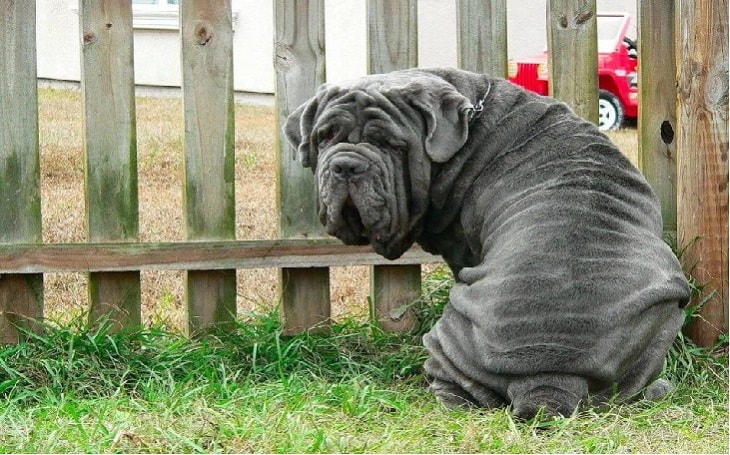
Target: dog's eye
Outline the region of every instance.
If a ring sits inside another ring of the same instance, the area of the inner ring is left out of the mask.
[[[329,128],[318,134],[318,144],[321,146],[326,146],[330,144],[334,140],[336,136],[336,132],[333,128]]]

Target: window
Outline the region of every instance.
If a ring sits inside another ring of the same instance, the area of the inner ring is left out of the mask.
[[[179,0],[168,0],[164,1],[156,0],[133,0],[132,4],[152,4],[157,5],[162,4],[175,5],[179,4]]]
[[[133,28],[138,29],[179,30],[179,0],[132,0],[133,16]],[[74,12],[78,14],[78,0],[70,0],[70,9]],[[234,10],[232,13],[232,26],[234,31],[238,16],[238,11]]]
[[[143,29],[168,29],[175,30],[179,28],[179,0],[132,0],[133,6],[133,22],[134,28]]]

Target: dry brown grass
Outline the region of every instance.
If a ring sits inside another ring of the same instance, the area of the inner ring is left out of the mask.
[[[612,140],[634,165],[638,166],[638,139],[637,130],[634,128],[626,128],[608,132],[609,136]]]
[[[85,242],[81,95],[78,91],[41,89],[39,99],[40,142],[41,148],[43,235],[44,242]],[[182,191],[184,125],[180,98],[137,98],[137,130],[139,175],[140,241],[178,241],[184,239]],[[277,236],[277,221],[275,207],[275,148],[274,114],[272,108],[237,105],[235,110],[236,138],[235,145],[236,155],[237,239],[271,239]],[[184,328],[183,271],[142,272],[143,319],[148,322],[163,323],[176,328]],[[84,311],[87,307],[86,275],[77,273],[46,274],[45,283],[46,315],[57,320],[65,320]],[[333,269],[332,282],[333,317],[352,315],[363,317],[367,314],[368,267],[343,267]],[[272,269],[238,270],[238,307],[240,312],[267,309],[277,303],[277,271]],[[622,130],[611,134],[616,143],[636,162],[636,130]]]
[[[82,103],[79,91],[41,89],[39,99],[39,111],[42,181],[43,240],[50,243],[86,241],[84,207],[84,161],[82,145]],[[137,132],[139,172],[140,241],[179,241],[184,239],[182,179],[184,166],[182,101],[178,99],[137,98]],[[272,108],[237,105],[235,111],[236,133],[235,147],[236,153],[237,239],[271,239],[277,236],[275,193],[274,117]],[[185,314],[183,295],[184,272],[178,271],[142,272],[143,317],[147,322],[164,323],[176,328],[184,327]],[[63,321],[87,310],[87,290],[85,274],[77,273],[46,274],[45,283],[46,313],[50,318]],[[368,267],[342,267],[333,269],[332,282],[333,316],[367,314]],[[277,271],[272,269],[238,270],[238,307],[240,312],[267,309],[277,302]]]

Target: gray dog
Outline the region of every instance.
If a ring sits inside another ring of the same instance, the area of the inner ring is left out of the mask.
[[[314,171],[319,215],[328,232],[348,244],[371,244],[375,251],[391,260],[400,256],[416,241],[424,250],[443,256],[457,279],[442,317],[423,339],[430,355],[425,365],[431,389],[447,407],[496,407],[511,404],[516,417],[529,420],[542,408],[547,415],[571,415],[580,402],[602,403],[617,394],[621,400],[660,395],[672,385],[656,378],[662,370],[665,357],[682,324],[690,290],[677,259],[661,238],[662,224],[657,200],[643,176],[594,125],[578,117],[564,103],[528,92],[504,80],[453,69],[417,69],[365,77],[341,84],[326,84],[288,118],[284,130],[303,164]]]

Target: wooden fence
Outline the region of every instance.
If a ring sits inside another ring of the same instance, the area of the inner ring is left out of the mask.
[[[353,264],[371,265],[373,316],[387,330],[411,330],[416,322],[415,313],[407,305],[420,295],[420,264],[438,259],[415,248],[395,262],[384,261],[367,247],[347,247],[325,237],[315,215],[311,173],[292,160],[292,151],[280,133],[278,143],[280,241],[237,241],[235,237],[231,0],[184,0],[180,6],[185,132],[185,243],[139,243],[138,233],[137,168],[131,1],[127,0],[80,0],[87,230],[88,244],[43,244],[41,239],[40,178],[35,50],[35,0],[8,0],[0,3],[3,48],[0,65],[0,274],[0,338],[8,343],[18,339],[18,326],[30,326],[43,315],[43,273],[70,271],[88,272],[91,320],[109,317],[122,327],[138,325],[141,321],[140,270],[185,269],[189,332],[194,333],[215,325],[227,325],[235,318],[236,268],[279,267],[283,314],[287,333],[326,327],[330,320],[329,266]],[[642,167],[661,197],[668,230],[677,230],[681,246],[698,236],[685,253],[685,261],[717,293],[703,309],[707,321],[692,333],[705,345],[727,330],[727,179],[728,35],[727,0],[639,0],[641,74],[640,153]],[[324,0],[274,0],[275,54],[278,131],[285,117],[325,80]],[[551,84],[553,95],[572,104],[580,114],[592,119],[597,111],[595,0],[548,0]],[[502,77],[506,76],[506,0],[457,0],[458,55],[461,68]],[[417,65],[417,0],[367,0],[368,70],[373,74]]]

